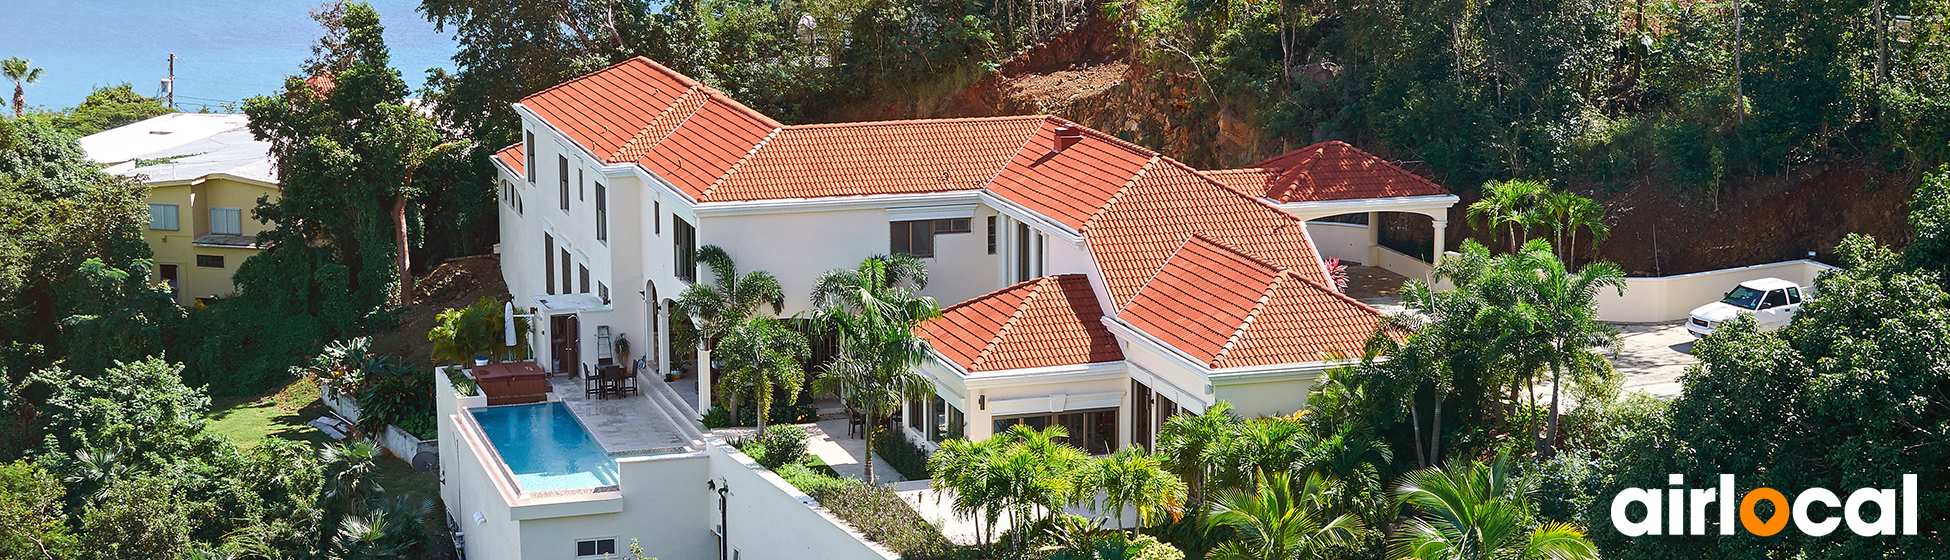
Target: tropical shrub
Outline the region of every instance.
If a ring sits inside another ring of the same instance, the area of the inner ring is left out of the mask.
[[[823,506],[868,538],[898,552],[905,558],[923,558],[946,555],[953,546],[941,533],[939,529],[922,518],[889,487],[876,486],[852,479],[838,479],[837,483],[818,487],[812,495]]]
[[[761,459],[760,463],[775,470],[781,465],[798,463],[807,457],[807,432],[800,425],[780,424],[766,427],[755,436],[753,444],[764,448],[767,461]]]

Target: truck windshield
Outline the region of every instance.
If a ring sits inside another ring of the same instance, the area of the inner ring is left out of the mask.
[[[1764,292],[1743,286],[1738,286],[1726,294],[1721,301],[1725,303],[1746,309],[1756,309],[1764,296]]]

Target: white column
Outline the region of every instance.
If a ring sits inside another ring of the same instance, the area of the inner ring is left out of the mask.
[[[1447,220],[1437,219],[1432,221],[1433,229],[1433,250],[1431,264],[1439,263],[1446,249],[1446,232]]]
[[[656,366],[659,372],[669,374],[672,370],[672,349],[670,345],[670,327],[667,311],[660,301],[654,301],[650,303],[652,307],[651,316],[656,334],[656,339],[653,343],[658,356]]]
[[[1367,212],[1368,227],[1367,252],[1368,257],[1364,265],[1375,267],[1381,267],[1381,252],[1379,242],[1381,212]]]
[[[701,414],[706,413],[710,408],[712,400],[711,366],[710,351],[705,343],[700,342],[697,349],[698,399],[697,411]]]

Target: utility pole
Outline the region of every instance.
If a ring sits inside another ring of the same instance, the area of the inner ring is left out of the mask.
[[[167,106],[172,110],[176,110],[176,105],[174,102],[174,64],[178,57],[170,52],[168,59],[168,77],[164,83],[164,92],[167,97]]]

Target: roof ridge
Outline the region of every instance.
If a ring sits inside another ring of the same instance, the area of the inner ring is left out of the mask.
[[[1050,282],[1055,280],[1056,276],[1045,276],[1034,279],[1037,283],[1017,306],[1009,319],[1005,321],[990,340],[971,362],[970,371],[980,368],[996,347],[1000,345],[1010,332],[1015,324],[1020,320],[1030,306],[1034,303],[1041,291]]]
[[[755,154],[783,131],[785,127],[774,127],[771,131],[736,162],[729,166],[726,171],[714,180],[712,184],[705,188],[696,199],[703,202],[721,185],[740,169],[740,167],[755,156]]]
[[[623,155],[634,147],[651,132],[655,124],[685,104],[688,99],[702,86],[694,84],[656,116],[650,119],[638,133],[628,142],[618,148],[610,157],[610,162],[622,161]],[[664,132],[663,136],[643,147],[642,152],[646,153],[668,138],[677,127],[672,127],[670,131]],[[698,109],[694,107],[691,114],[695,114]]]
[[[1351,148],[1352,145],[1340,140],[1329,140],[1311,144],[1247,165],[1240,167],[1240,169],[1263,168],[1272,168],[1269,164],[1276,161],[1310,149],[1318,149],[1323,150],[1328,146],[1335,144],[1345,145]]]
[[[690,109],[689,113],[672,126],[658,139],[644,148],[643,154],[635,159],[640,160],[661,144],[663,141],[667,140],[692,119],[699,114],[710,101],[707,93],[707,99]],[[673,110],[684,101],[686,97],[681,96],[669,109]],[[700,84],[692,88],[696,89],[703,86]],[[688,97],[690,89],[686,91]]]
[[[728,103],[734,109],[740,111],[752,117],[771,128],[781,128],[785,126],[768,115],[751,108],[732,98],[728,95],[699,81],[698,86],[709,96],[713,99]]]
[[[1079,234],[1086,235],[1098,218],[1107,213],[1111,207],[1115,205],[1127,191],[1137,184],[1158,161],[1163,156],[1153,155],[1132,177],[1106,200],[1083,224],[1079,230]]]
[[[1133,291],[1124,302],[1118,303],[1116,311],[1120,314],[1128,308],[1128,304],[1136,300],[1149,285],[1162,272],[1166,265],[1182,251],[1194,239],[1203,237],[1196,232],[1187,234],[1186,239],[1159,263],[1139,286],[1137,290]]]
[[[1303,281],[1305,285],[1329,294],[1345,302],[1353,304],[1359,309],[1377,317],[1383,316],[1382,312],[1377,309],[1346,294],[1292,271],[1283,271],[1283,273]]]
[[[1258,314],[1265,310],[1268,303],[1282,285],[1284,280],[1291,274],[1283,268],[1267,285],[1253,307],[1228,339],[1214,356],[1209,365],[1214,368],[1218,368],[1220,363],[1224,361],[1230,352],[1243,337],[1254,321]]]
[[[1011,115],[1009,116],[974,117],[965,117],[930,119],[902,119],[829,123],[815,123],[786,125],[787,128],[800,129],[836,128],[879,126],[894,126],[912,124],[946,124],[990,121],[999,122],[1044,119],[1049,115]]]
[[[1024,285],[1039,282],[1042,277],[1037,277],[1003,287],[959,303],[940,309],[944,315],[950,311],[969,306],[977,302],[993,298]]]
[[[518,103],[564,87],[599,74],[627,65],[640,60],[650,65],[651,69],[674,79],[680,84],[690,87],[701,85],[697,80],[664,66],[657,62],[644,56],[639,55],[612,64],[597,70],[579,75],[544,89],[532,93],[517,100]]]
[[[978,183],[977,189],[987,190],[1002,173],[1007,170],[1022,153],[1036,136],[1036,132],[1042,128],[1039,126],[1028,131],[1018,148],[1012,153],[995,170],[988,179]],[[1046,122],[1056,118],[1049,116],[1040,117]]]

